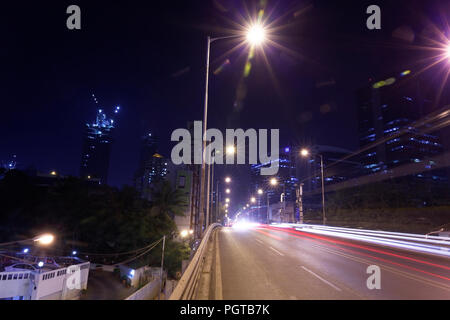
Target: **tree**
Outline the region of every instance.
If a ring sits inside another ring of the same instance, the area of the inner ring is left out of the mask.
[[[152,216],[166,216],[172,219],[176,216],[183,216],[187,205],[188,204],[185,195],[181,190],[172,188],[170,182],[166,181],[161,181],[156,187],[152,189],[151,195],[152,203]]]

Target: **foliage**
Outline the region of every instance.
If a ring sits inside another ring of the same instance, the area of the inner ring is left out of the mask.
[[[17,170],[12,170],[5,173],[4,179],[0,179],[0,242],[11,241],[30,238],[43,232],[53,232],[57,237],[57,242],[48,250],[54,250],[56,254],[69,253],[75,245],[79,252],[110,253],[125,252],[144,247],[166,235],[167,256],[165,265],[170,266],[170,272],[181,268],[181,260],[185,255],[185,248],[172,242],[171,237],[177,231],[172,217],[183,213],[185,206],[183,195],[166,181],[158,185],[152,193],[152,203],[141,198],[134,188],[126,186],[121,189],[90,184],[86,181],[72,177],[56,180],[52,184],[44,186],[36,182],[35,178]],[[143,262],[158,265],[161,257],[160,245],[143,258]],[[95,256],[89,256],[90,260],[103,263],[125,259],[128,256],[110,257],[108,261]]]

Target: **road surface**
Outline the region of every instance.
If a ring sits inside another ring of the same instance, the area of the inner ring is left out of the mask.
[[[450,261],[446,258],[408,252],[360,242],[315,235],[303,232],[278,228],[257,228],[241,230],[232,228],[220,228],[219,233],[220,273],[223,299],[264,299],[384,299],[450,299]],[[368,289],[367,280],[372,274],[367,274],[367,267],[375,265],[380,268],[380,289]]]

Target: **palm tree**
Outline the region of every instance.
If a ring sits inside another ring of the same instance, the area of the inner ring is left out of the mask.
[[[183,216],[185,210],[188,203],[185,194],[180,190],[172,187],[169,181],[162,181],[156,185],[156,187],[152,189],[151,193],[152,207],[152,215],[156,215],[167,216],[173,219],[175,215],[176,216]]]

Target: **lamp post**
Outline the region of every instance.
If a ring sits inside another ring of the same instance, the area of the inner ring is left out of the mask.
[[[34,237],[34,238],[16,241],[8,242],[4,243],[0,243],[0,245],[5,246],[13,244],[17,244],[22,243],[33,241],[40,245],[45,245],[43,246],[50,245],[54,240],[54,235],[49,233],[47,233]]]
[[[209,211],[208,204],[205,204],[205,195],[209,200],[209,184],[205,189],[206,171],[205,157],[206,143],[207,118],[208,110],[208,101],[209,79],[210,59],[211,43],[218,40],[241,37],[241,35],[230,35],[232,36],[227,36],[212,38],[208,35],[207,40],[206,63],[205,93],[204,100],[203,125],[202,160],[200,183],[200,193],[199,218],[197,230],[197,236],[201,238],[203,231],[203,227],[205,211]],[[247,29],[246,40],[253,46],[261,44],[265,39],[265,28],[260,24],[254,24]]]
[[[322,200],[322,207],[323,225],[327,224],[326,223],[325,203],[324,188],[324,173],[323,156],[320,154],[314,154],[320,157],[321,178],[321,182]],[[310,154],[309,150],[305,149],[301,149],[300,154],[304,157],[308,156]]]

